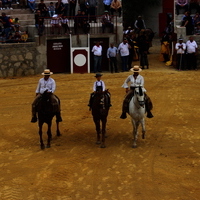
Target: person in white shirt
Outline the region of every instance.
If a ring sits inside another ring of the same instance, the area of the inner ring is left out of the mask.
[[[51,94],[50,100],[55,110],[56,116],[56,120],[57,122],[61,122],[62,120],[60,113],[60,101],[57,96],[56,97],[53,93],[55,92],[56,86],[55,80],[50,77],[53,73],[52,71],[51,73],[49,69],[45,69],[42,75],[44,75],[44,78],[41,78],[38,83],[36,90],[36,96],[32,104],[32,117],[31,122],[33,123],[37,122],[36,111],[37,104],[41,97],[43,93],[47,91],[48,93],[52,93]]]
[[[186,45],[187,44],[183,43],[183,39],[181,38],[178,39],[180,40],[176,43],[175,47],[177,54],[176,56],[177,58],[176,66],[178,70],[184,70],[185,68],[185,55]]]
[[[124,38],[123,42],[119,44],[118,49],[118,53],[120,53],[122,64],[122,72],[127,71],[128,71],[127,65],[128,65],[129,49],[130,47],[126,38]]]
[[[198,47],[196,41],[195,42],[192,36],[190,36],[188,41],[186,43],[186,57],[187,69],[190,70],[192,69],[197,70],[197,53]]]
[[[102,54],[102,46],[101,46],[99,41],[97,41],[95,45],[94,45],[92,49],[94,60],[94,73],[98,72],[102,72],[101,68]]]
[[[124,89],[125,87],[126,95],[124,99],[122,109],[122,113],[120,117],[122,119],[128,118],[127,117],[126,113],[130,112],[129,111],[129,103],[134,93],[134,91],[137,86],[141,86],[143,87],[143,91],[146,92],[145,88],[144,87],[144,77],[139,74],[142,70],[139,66],[135,66],[129,70],[133,72],[133,75],[129,75],[122,86]],[[145,104],[147,115],[148,118],[152,118],[153,116],[151,112],[151,111],[153,107],[151,100],[147,95],[145,92]],[[130,84],[130,90],[129,87],[129,82]]]

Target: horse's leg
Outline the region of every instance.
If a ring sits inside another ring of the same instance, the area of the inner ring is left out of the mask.
[[[100,125],[100,120],[98,119],[94,119],[95,127],[96,125],[97,139],[96,144],[100,144],[101,143],[100,140],[100,132],[101,134]]]
[[[42,129],[43,123],[39,122],[38,125],[39,125],[39,129],[40,143],[41,149],[45,149],[45,146],[43,142],[42,135]]]
[[[106,127],[107,119],[103,119],[102,122],[102,137],[101,146],[99,147],[103,148],[107,147],[105,145],[105,141]]]
[[[139,124],[132,119],[133,129],[133,146],[131,147],[136,148],[137,147],[137,143],[135,142],[137,142],[138,132],[138,126]]]
[[[52,140],[51,128],[52,122],[49,122],[48,124],[47,137],[48,135],[47,142],[47,148],[50,148],[51,145],[50,144],[51,138]]]
[[[145,126],[145,122],[144,117],[141,122],[142,128],[142,139],[145,139],[145,131],[146,133]]]
[[[56,127],[57,131],[56,129],[57,135],[58,136],[62,135],[60,133],[59,126],[59,122],[56,121]]]

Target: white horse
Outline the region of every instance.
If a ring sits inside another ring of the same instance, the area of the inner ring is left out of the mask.
[[[137,147],[136,140],[137,142],[138,132],[138,128],[140,123],[142,127],[142,137],[144,140],[145,136],[145,118],[144,120],[145,114],[145,97],[143,89],[141,86],[137,86],[134,91],[134,95],[131,100],[129,104],[129,115],[131,116],[131,120],[133,125],[133,146],[131,147],[135,148]]]

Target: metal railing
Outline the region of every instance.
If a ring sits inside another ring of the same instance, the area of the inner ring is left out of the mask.
[[[43,31],[42,35],[51,36],[58,36],[56,37],[72,34],[70,35],[74,35],[91,34],[89,35],[98,34],[117,34],[117,16],[113,15],[115,16],[112,16],[113,30],[111,33],[111,27],[107,26],[106,25],[105,31],[103,31],[102,26],[102,16],[95,16],[96,19],[95,22],[93,21],[90,22],[90,17],[88,17],[85,21],[85,17],[80,17],[80,15],[78,20],[76,20],[76,18],[75,17],[67,16],[68,21],[67,24],[63,24],[62,21],[62,19],[58,19],[58,22],[55,22],[58,24],[52,24],[52,18],[50,17],[45,17],[44,20],[44,26],[42,27]],[[80,23],[78,23],[75,21],[80,21]]]

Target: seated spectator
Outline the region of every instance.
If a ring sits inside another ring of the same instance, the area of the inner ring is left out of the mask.
[[[35,10],[36,5],[35,0],[27,0],[28,5],[30,9],[34,14]]]
[[[21,9],[24,9],[22,8],[26,9],[27,7],[27,0],[19,0],[19,4]]]
[[[41,14],[43,17],[47,17],[48,13],[48,9],[45,3],[44,4],[44,0],[40,0],[40,3],[38,5],[38,10],[40,10]]]
[[[21,40],[22,42],[26,42],[28,39],[28,31],[24,31],[21,35]]]
[[[16,31],[13,37],[13,40],[16,42],[21,42],[21,36],[19,32],[20,31]]]
[[[12,25],[15,32],[17,31],[20,32],[20,23],[18,18],[16,18],[12,20]]]
[[[53,17],[53,16],[55,13],[55,7],[53,2],[50,2],[50,4],[48,8],[49,16],[52,17]]]
[[[195,26],[194,34],[196,35],[200,35],[200,24],[197,24],[196,28]]]
[[[110,9],[110,8],[112,0],[103,0],[104,8],[105,11],[106,9],[109,13]]]
[[[36,27],[38,31],[38,35],[41,36],[43,33],[45,27],[44,24],[44,19],[41,14],[40,10],[37,10],[35,14],[35,27]]]
[[[188,6],[189,8],[188,4],[188,0],[177,0],[176,5],[176,14],[179,15],[179,11],[181,7],[182,8],[186,11],[184,12],[188,11]]]
[[[2,5],[3,7],[2,2],[1,0],[0,0],[0,10],[4,9],[3,8]]]
[[[114,29],[114,26],[111,20],[111,16],[109,15],[108,11],[104,11],[104,15],[103,15],[101,20],[102,24],[102,32],[104,33],[105,32],[105,28],[108,27],[110,28],[110,33],[113,33]]]
[[[189,3],[189,11],[191,14],[192,10],[193,9],[197,10],[194,12],[199,12],[200,14],[200,7],[199,3],[200,5],[200,0],[190,0]]]
[[[6,38],[8,38],[11,31],[12,31],[12,26],[11,25],[10,18],[6,15],[7,14],[3,12],[1,15],[2,15],[0,19],[0,21],[3,25],[4,30],[3,28],[3,34],[5,34]]]
[[[10,10],[14,9],[11,7],[12,1],[13,0],[2,0],[2,8],[4,9],[12,9]],[[7,8],[6,7],[6,5],[8,5]]]
[[[113,0],[110,6],[111,15],[115,14],[114,13],[114,12],[118,12],[119,13],[119,17],[121,17],[121,13],[122,7],[121,2],[118,0]]]
[[[193,20],[194,26],[195,28],[199,23],[200,25],[200,16],[198,12],[193,16]]]
[[[123,34],[124,36],[122,37],[126,38],[130,38],[131,33],[134,32],[134,31],[130,25],[126,30],[124,30]]]
[[[61,25],[64,31],[64,34],[67,35],[69,34],[70,30],[68,25],[68,21],[70,20],[68,20],[66,15],[63,15],[61,18]]]
[[[51,34],[54,34],[56,29],[58,30],[58,34],[61,34],[61,20],[60,15],[56,14],[52,17],[50,24],[51,24]]]

